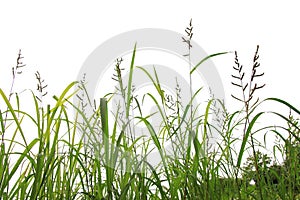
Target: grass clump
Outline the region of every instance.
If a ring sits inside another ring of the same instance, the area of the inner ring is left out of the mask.
[[[29,91],[34,110],[26,111],[18,94],[13,93],[14,82],[23,67],[21,51],[18,55],[17,64],[13,69],[13,82],[8,96],[1,88],[0,127],[1,136],[0,161],[0,199],[300,199],[300,172],[299,168],[300,152],[299,143],[300,139],[299,110],[285,101],[277,98],[268,98],[260,101],[254,93],[265,86],[255,82],[265,74],[259,73],[258,46],[255,52],[251,74],[248,82],[245,81],[247,73],[239,62],[236,51],[231,83],[241,91],[241,95],[232,94],[232,98],[242,103],[243,109],[229,113],[221,100],[212,98],[208,101],[204,112],[199,115],[199,105],[193,105],[194,98],[201,94],[201,88],[195,92],[190,88],[190,102],[186,105],[182,105],[180,86],[176,86],[176,96],[169,96],[160,84],[159,75],[153,67],[154,77],[142,67],[136,66],[135,61],[137,45],[133,50],[129,72],[129,78],[126,83],[122,78],[122,57],[116,60],[114,79],[117,83],[116,90],[99,100],[90,99],[85,89],[86,77],[80,81],[69,84],[59,96],[53,96],[54,105],[45,104],[43,97],[47,94],[46,85],[39,72],[35,74],[37,81],[37,91]],[[153,84],[157,94],[146,93],[141,100],[134,94],[133,76],[135,70],[142,70]],[[274,134],[278,140],[273,146],[274,159],[265,153],[267,147],[255,137],[260,134]],[[271,102],[285,107],[291,112],[286,115],[275,110],[261,111],[263,105]],[[149,99],[157,106],[157,112],[148,114],[141,109],[145,99]],[[183,38],[188,47],[187,57],[191,56],[192,20],[186,30],[188,36]],[[276,116],[286,125],[270,125],[267,121],[262,124],[257,122],[265,117]],[[226,52],[206,56],[195,67],[189,63],[190,74],[206,60]],[[158,129],[149,122],[153,115],[160,115],[161,123]],[[111,114],[110,104],[115,96],[120,96],[117,106],[117,111]],[[154,150],[161,159],[159,164],[153,165],[149,156]],[[143,124],[149,136],[138,133],[137,124]],[[173,155],[162,145],[167,141],[171,141]],[[211,133],[218,134],[214,145],[210,145]],[[218,116],[216,123],[209,119],[212,114]],[[78,105],[71,101],[74,96],[80,100]],[[278,162],[275,156],[283,156],[283,162]],[[89,106],[93,109],[91,114],[86,112]],[[190,87],[193,81],[190,76]]]

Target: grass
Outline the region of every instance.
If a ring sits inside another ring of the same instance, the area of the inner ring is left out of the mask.
[[[201,95],[201,88],[195,92],[191,91],[190,103],[183,106],[180,100],[180,86],[177,87],[175,100],[171,100],[165,93],[159,81],[159,77],[154,68],[155,76],[151,76],[146,70],[134,64],[137,46],[135,44],[132,56],[128,84],[122,81],[122,59],[117,59],[114,78],[118,85],[116,91],[98,100],[90,100],[84,86],[85,78],[79,82],[73,82],[64,89],[60,95],[53,97],[55,104],[44,106],[43,98],[46,94],[46,85],[39,72],[35,73],[38,86],[37,92],[31,91],[24,95],[32,96],[30,104],[34,106],[34,111],[26,111],[22,106],[22,96],[13,93],[14,82],[25,65],[20,61],[24,58],[19,51],[16,67],[13,70],[13,82],[9,94],[0,89],[1,102],[0,121],[1,142],[0,155],[0,199],[7,199],[300,199],[300,142],[299,110],[284,100],[273,98],[259,100],[255,96],[257,90],[262,89],[264,85],[259,85],[257,80],[263,78],[263,73],[259,73],[259,63],[258,46],[254,56],[252,69],[248,82],[246,79],[247,73],[239,62],[237,52],[235,52],[235,64],[233,68],[232,83],[241,94],[232,94],[233,98],[242,104],[243,108],[230,114],[221,100],[211,98],[207,103],[205,111],[198,116],[199,107],[192,104],[197,95]],[[156,89],[157,95],[148,93],[140,100],[134,96],[132,80],[135,70],[143,70]],[[270,133],[278,140],[273,146],[274,159],[265,153],[266,147],[256,136],[263,134],[267,137]],[[157,106],[158,112],[150,114],[143,113],[141,106],[147,97]],[[271,103],[285,107],[291,112],[287,115],[273,110],[263,110],[263,105]],[[111,117],[109,103],[114,95],[122,95],[117,110]],[[161,158],[160,165],[152,165],[147,156],[156,150]],[[162,120],[160,128],[156,130],[150,122],[151,115],[160,115]],[[267,120],[263,124],[258,121],[277,116],[285,125],[270,125]],[[136,134],[137,123],[144,124],[151,137]],[[195,66],[190,66],[190,75],[206,60],[225,53],[217,53],[206,57]],[[163,144],[166,140],[171,142],[174,155],[168,154]],[[189,45],[192,35],[192,26],[191,21],[184,41]],[[213,131],[219,133],[213,146],[208,145]],[[214,114],[219,117],[216,124],[209,119]],[[85,111],[88,105],[94,109],[90,116]],[[76,106],[71,99],[75,96],[81,101]],[[280,155],[285,159],[280,164],[275,157]],[[189,56],[192,48],[188,45]],[[138,114],[132,115],[134,109]],[[34,139],[28,139],[28,134]],[[32,128],[25,128],[30,124]]]

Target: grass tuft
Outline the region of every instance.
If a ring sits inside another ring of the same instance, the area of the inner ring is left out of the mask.
[[[243,105],[243,109],[229,113],[222,100],[212,98],[207,102],[205,111],[198,116],[199,105],[192,106],[195,98],[201,94],[201,88],[194,92],[190,90],[190,102],[186,105],[182,105],[180,84],[175,85],[176,96],[167,95],[160,83],[160,78],[154,67],[153,75],[142,67],[135,65],[137,43],[133,49],[129,71],[129,79],[127,83],[122,78],[122,58],[116,59],[115,72],[112,78],[117,82],[116,90],[99,99],[90,99],[85,88],[87,77],[78,82],[72,82],[57,96],[53,97],[55,105],[42,104],[47,87],[39,72],[35,73],[38,95],[30,91],[31,102],[27,102],[25,107],[21,104],[23,96],[28,93],[16,94],[13,90],[14,82],[26,65],[22,62],[23,57],[19,51],[16,65],[12,70],[13,79],[10,91],[7,93],[0,89],[0,131],[1,135],[0,154],[0,199],[135,199],[139,200],[146,199],[300,199],[300,142],[299,109],[284,100],[276,98],[268,98],[260,101],[256,93],[266,85],[257,82],[264,77],[264,73],[260,72],[259,53],[259,45],[256,49],[250,73],[240,63],[236,51],[231,82],[240,92],[239,96],[235,93],[231,96]],[[146,93],[141,100],[134,94],[134,70],[140,70],[145,73],[156,90],[157,96],[152,93]],[[278,140],[273,146],[274,159],[264,152],[268,149],[256,137],[259,133],[266,136],[270,134]],[[189,63],[192,50],[193,25],[191,20],[185,31],[187,35],[181,39],[187,46]],[[271,102],[291,110],[288,115],[276,110],[263,110],[263,105]],[[206,57],[193,67],[190,62],[190,83],[192,87],[192,73],[207,60],[229,52],[222,52]],[[146,99],[150,99],[157,108],[157,112],[148,114],[141,108]],[[285,125],[270,126],[267,121],[263,121],[264,116],[279,118]],[[161,125],[157,128],[152,124],[150,118],[157,114],[161,119]],[[112,111],[110,104],[114,96],[121,95],[120,101],[115,104],[117,112]],[[151,161],[151,153],[156,151],[161,160],[156,166]],[[143,123],[150,137],[140,133],[137,127]],[[173,154],[170,154],[164,144],[170,140]],[[218,115],[217,124],[209,119],[212,114]],[[80,100],[77,106],[70,99],[75,96]],[[210,145],[212,132],[219,135]],[[34,111],[25,110],[29,104],[33,105]],[[92,113],[87,114],[88,106],[92,107]],[[278,162],[276,156],[284,158],[282,162]],[[11,101],[15,93],[16,101]]]

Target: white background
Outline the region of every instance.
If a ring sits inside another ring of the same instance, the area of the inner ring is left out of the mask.
[[[252,63],[252,58],[257,44],[261,45],[260,52],[261,69],[265,72],[264,80],[267,85],[260,94],[262,98],[267,97],[276,97],[283,98],[300,108],[299,80],[300,64],[299,56],[300,36],[299,26],[300,12],[296,1],[187,1],[169,1],[165,0],[137,1],[65,1],[13,1],[1,1],[0,6],[0,87],[7,90],[11,80],[11,67],[15,65],[18,49],[22,49],[27,67],[23,75],[27,78],[18,82],[25,88],[32,88],[34,81],[34,72],[38,69],[49,85],[48,90],[51,95],[60,93],[68,83],[76,79],[78,71],[87,57],[98,45],[117,34],[139,28],[162,28],[184,33],[185,28],[193,17],[194,33],[194,40],[209,54],[225,51],[238,51],[242,63],[250,70]],[[214,62],[221,76],[225,89],[228,106],[232,108],[236,103],[230,96],[231,92],[236,89],[230,85],[234,55],[232,54],[214,58]]]

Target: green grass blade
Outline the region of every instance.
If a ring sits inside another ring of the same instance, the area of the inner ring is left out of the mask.
[[[263,114],[265,113],[263,112],[261,112],[254,116],[254,117],[249,124],[249,125],[245,134],[243,138],[240,150],[238,156],[237,164],[236,164],[238,168],[240,168],[245,149],[247,141],[248,141],[248,138],[250,135],[253,127],[258,118]]]
[[[127,88],[128,86],[127,90],[127,94],[126,111],[126,117],[129,117],[130,104],[131,100],[132,96],[131,98],[132,86],[132,80],[134,67],[134,63],[136,51],[136,45],[135,43],[133,52],[132,56],[130,68],[129,75],[128,83]]]
[[[295,112],[300,115],[300,111],[293,106],[287,102],[281,99],[277,98],[268,98],[264,101],[269,101],[270,100],[278,102],[285,105]]]
[[[17,116],[15,111],[10,103],[8,99],[2,90],[1,88],[0,90],[0,94],[5,102],[10,112],[13,117],[13,119],[16,124],[17,128],[19,131],[26,146],[27,146],[27,143],[25,138],[26,138],[24,134],[23,130],[20,124]]]
[[[211,58],[216,56],[226,54],[230,52],[222,52],[220,53],[212,54],[204,58],[197,64],[196,64],[190,72],[191,75],[202,63],[203,63],[207,60]]]

